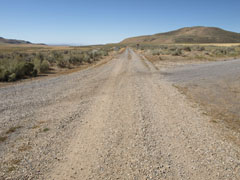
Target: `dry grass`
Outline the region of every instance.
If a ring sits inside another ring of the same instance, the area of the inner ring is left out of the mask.
[[[41,131],[46,132],[50,130],[49,128],[45,128]]]
[[[7,134],[13,133],[14,132],[18,129],[22,128],[22,126],[15,126],[17,127],[12,127],[7,130],[6,133]]]
[[[225,47],[229,47],[240,46],[240,43],[208,43],[200,44],[202,43],[198,44],[188,44],[184,43],[186,44],[182,43],[178,43],[180,44],[168,44],[171,45],[176,45],[191,46],[197,46],[195,45],[204,46],[210,46]]]
[[[20,159],[14,159],[9,162],[9,167],[7,169],[8,174],[9,173],[14,171],[18,168],[17,167],[21,161]]]
[[[88,50],[98,46],[84,46],[80,47],[70,46],[56,46],[38,45],[25,44],[21,45],[5,44],[0,44],[0,52],[2,51],[7,52],[11,52],[15,51],[29,53],[34,52],[51,51],[57,50],[55,51],[62,50]]]
[[[0,136],[0,143],[5,141],[7,138],[6,136]]]
[[[24,144],[24,145],[18,148],[18,151],[22,152],[31,150],[33,148],[29,145]]]
[[[16,170],[16,167],[14,166],[10,166],[9,168],[8,166],[7,172],[9,173]]]
[[[32,126],[32,129],[36,129],[40,128],[40,125],[36,125]]]

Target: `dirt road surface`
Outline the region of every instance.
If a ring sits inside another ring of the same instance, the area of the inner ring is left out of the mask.
[[[44,80],[36,81],[0,89],[0,134],[3,138],[0,144],[0,178],[5,179],[37,179],[62,180],[75,179],[79,180],[90,179],[169,179],[240,179],[240,151],[238,146],[224,137],[222,133],[199,108],[197,104],[190,102],[169,82],[160,73],[150,62],[140,56],[130,49],[126,49],[123,53],[117,56],[111,61],[101,66],[66,75]]]
[[[226,126],[228,126],[234,130],[239,133],[240,127],[240,67],[240,60],[232,60],[215,62],[211,62],[199,64],[187,65],[180,66],[173,68],[167,68],[164,72],[165,77],[183,90],[189,96],[204,106],[211,115],[218,118],[218,120],[224,120]],[[240,138],[235,135],[236,139]],[[240,141],[238,139],[238,144],[240,144]]]

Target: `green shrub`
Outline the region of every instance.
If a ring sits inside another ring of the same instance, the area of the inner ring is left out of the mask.
[[[19,49],[15,49],[8,52],[2,51],[0,53],[0,81],[12,81],[23,78],[27,76],[37,76],[38,73],[43,72],[47,72],[52,65],[56,65],[63,68],[68,67],[69,69],[73,65],[78,65],[83,63],[83,62],[87,63],[91,63],[98,60],[104,56],[108,55],[109,51],[114,50],[119,50],[121,46],[106,46],[104,47],[94,47],[83,51],[82,48],[80,50],[78,47],[64,50],[57,50],[53,51],[44,49],[43,51],[29,52],[24,47],[23,51]]]
[[[227,54],[227,51],[226,50],[221,48],[216,48],[218,49],[214,49],[213,52],[216,56],[222,56]]]
[[[199,51],[204,51],[205,49],[205,47],[201,46],[196,46],[196,50]]]
[[[49,54],[46,58],[47,61],[51,64],[56,63],[56,59],[54,58],[53,54]]]
[[[185,51],[191,52],[189,51],[191,51],[191,47],[187,46],[182,49]]]
[[[16,80],[16,75],[17,74],[13,73],[12,74],[8,76],[8,81],[11,82]]]
[[[94,50],[89,53],[89,57],[92,59],[94,59],[99,56],[99,52],[96,50]]]
[[[34,68],[34,64],[29,62],[26,62],[24,65],[24,69],[25,75],[30,76],[34,75],[33,74]]]
[[[159,50],[156,50],[156,49],[152,51],[152,55],[155,56],[156,55],[160,55],[160,54]]]
[[[63,59],[63,53],[58,51],[53,51],[52,53],[53,57],[56,61],[60,59]]]
[[[177,49],[177,47],[171,47],[167,48],[171,51],[174,51],[174,53]]]
[[[0,81],[7,81],[8,79],[9,74],[10,76],[10,72],[2,67],[0,69]]]
[[[42,72],[43,73],[48,71],[49,69],[49,64],[47,60],[43,60],[40,66],[40,72]]]
[[[229,47],[226,49],[226,54],[230,56],[235,56],[239,55],[239,52],[235,49],[237,48]]]
[[[88,54],[84,54],[83,61],[86,62],[91,63],[91,59],[89,55]]]
[[[38,58],[35,58],[33,62],[34,66],[34,69],[37,70],[38,74],[40,72],[41,62],[42,61]]]
[[[100,56],[108,56],[108,51],[106,50],[102,50],[98,53],[100,53]]]
[[[20,63],[18,60],[14,60],[14,61],[11,65],[9,69],[9,70],[11,74],[14,73],[15,73],[17,79],[21,78],[25,76],[25,63],[20,61]]]
[[[24,78],[26,76],[31,76],[33,75],[34,65],[32,63],[28,62],[21,61],[17,60],[12,60],[14,61],[10,61],[9,64],[6,64],[0,68],[0,81],[14,81],[18,79]]]
[[[181,49],[177,49],[171,54],[174,56],[178,56],[182,55],[182,53]]]
[[[69,61],[71,64],[76,64],[80,63],[81,64],[83,60],[84,56],[83,54],[78,54],[80,55],[71,55]]]
[[[35,77],[37,76],[38,72],[35,68],[32,73],[32,76]]]
[[[59,66],[61,68],[70,68],[70,66],[69,59],[65,58],[61,59],[60,58],[57,62],[57,66]]]
[[[37,58],[41,60],[42,62],[44,59],[44,55],[41,53],[40,52],[37,56]]]

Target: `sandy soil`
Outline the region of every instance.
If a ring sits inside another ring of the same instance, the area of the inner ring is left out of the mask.
[[[198,105],[191,102],[166,80],[159,70],[148,61],[129,49],[120,54],[106,64],[71,74],[7,87],[0,89],[0,136],[4,137],[0,143],[0,178],[5,179],[53,179],[57,180],[66,179],[179,179],[240,179],[240,167],[239,146],[225,138],[221,130],[211,122],[211,118],[205,115]]]

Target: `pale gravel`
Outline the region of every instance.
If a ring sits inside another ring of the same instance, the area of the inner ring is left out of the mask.
[[[11,127],[18,125],[22,127],[8,135],[7,140],[0,144],[0,178],[5,179],[53,179],[57,180],[66,179],[178,179],[240,179],[240,166],[239,147],[224,136],[221,129],[217,128],[196,104],[190,102],[171,85],[151,63],[137,55],[132,49],[128,49],[107,64],[68,75],[8,87],[0,89],[0,130],[2,135]],[[23,151],[18,149],[27,144],[30,148]],[[11,166],[16,167],[12,172],[8,171]],[[50,128],[44,133],[43,128]],[[12,160],[19,159],[17,163]]]

